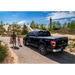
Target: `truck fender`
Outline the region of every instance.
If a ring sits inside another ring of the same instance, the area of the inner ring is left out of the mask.
[[[46,47],[47,47],[45,43],[46,42],[40,41],[38,43],[38,48],[40,44],[44,44],[45,46]]]

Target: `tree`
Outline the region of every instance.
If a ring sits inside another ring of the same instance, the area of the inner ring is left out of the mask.
[[[65,29],[67,27],[67,23],[65,21],[62,28]]]
[[[1,20],[0,25],[3,25],[3,21],[2,22]]]
[[[46,24],[41,24],[40,27],[41,30],[46,30],[46,26],[45,28]]]
[[[32,28],[35,28],[35,24],[33,20],[30,24],[31,29]]]
[[[70,25],[71,30],[72,29],[75,29],[75,22],[73,20]]]
[[[57,30],[56,24],[55,20],[53,23],[52,21],[52,30]]]
[[[61,29],[61,25],[59,21],[57,21],[56,26],[57,29]]]
[[[35,28],[39,29],[40,24],[37,24],[36,22],[35,27]]]
[[[46,24],[43,24],[43,30],[46,30]]]
[[[53,21],[55,22],[52,22],[52,23],[51,27],[49,23],[47,31],[48,29],[49,31],[52,30],[57,30],[61,28],[61,26],[58,20],[58,22]]]
[[[70,22],[67,24],[67,28],[70,28],[71,25]]]
[[[26,27],[25,22],[21,33],[23,35],[24,35],[28,33],[27,26]]]
[[[26,24],[29,26],[29,23]]]
[[[47,30],[50,31],[50,24],[48,24]]]

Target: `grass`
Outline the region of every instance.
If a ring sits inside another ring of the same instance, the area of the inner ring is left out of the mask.
[[[23,38],[25,35],[17,35],[17,37],[20,36],[18,37]]]
[[[69,38],[69,40],[75,41],[75,39],[73,39]]]
[[[0,63],[2,63],[7,56],[7,52],[8,48],[7,44],[2,45],[1,42],[3,41],[0,41]]]
[[[75,47],[75,43],[74,42],[73,47]]]
[[[3,34],[0,36],[4,37],[8,37],[9,36],[10,37],[12,35],[8,34]]]

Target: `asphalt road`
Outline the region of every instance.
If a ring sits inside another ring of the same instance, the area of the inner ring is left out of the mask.
[[[48,54],[44,56],[40,54],[37,48],[32,46],[27,46],[27,47],[23,45],[22,40],[21,41],[22,47],[19,47],[17,44],[17,47],[13,49],[11,44],[9,44],[9,38],[2,37],[1,39],[0,37],[0,40],[2,40],[7,43],[8,43],[13,52],[18,56],[19,60],[18,62],[21,64],[21,63],[24,64],[60,64],[58,63],[64,64],[68,64],[75,63],[75,60],[74,60],[70,58],[64,54],[60,52],[56,53],[50,52],[48,52]],[[70,56],[72,55],[70,54],[69,54]]]

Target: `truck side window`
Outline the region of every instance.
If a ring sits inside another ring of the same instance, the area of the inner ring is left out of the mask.
[[[28,36],[32,36],[32,32],[30,32],[29,31]]]
[[[32,36],[36,36],[37,34],[37,32],[33,32]]]

